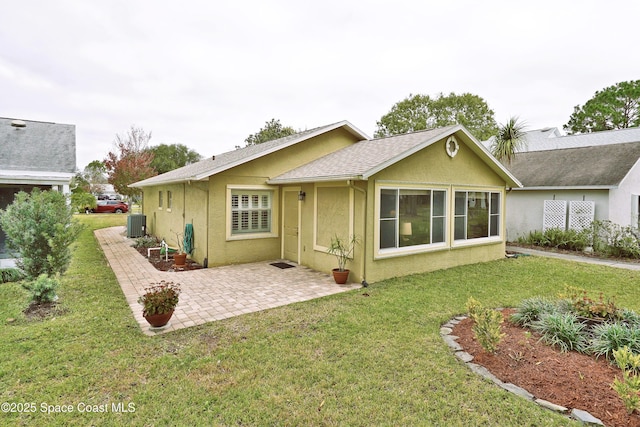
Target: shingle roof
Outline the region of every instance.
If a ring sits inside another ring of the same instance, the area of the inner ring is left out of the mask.
[[[39,171],[75,174],[76,164],[76,146],[75,125],[25,120],[17,120],[9,118],[0,118],[0,170],[8,170],[28,172],[33,171]],[[21,122],[21,126],[17,127],[16,124]]]
[[[454,125],[445,127],[389,137],[365,141],[349,146],[273,178],[267,181],[272,184],[285,183],[325,181],[347,179],[366,179],[381,170],[430,145],[456,132],[461,132],[468,138],[469,146],[478,154],[483,156],[495,171],[503,176],[510,186],[520,186],[518,180],[514,177],[487,152],[485,148],[479,143],[460,125]]]
[[[538,130],[526,132],[524,142],[524,151],[538,151],[582,147],[607,145],[634,142],[640,141],[640,128],[631,128],[597,132],[575,135],[569,135],[561,136],[557,128],[546,128]]]
[[[640,141],[630,143],[598,145],[594,146],[518,153],[507,167],[522,183],[525,189],[535,187],[615,187],[621,182],[640,157]]]
[[[200,180],[228,169],[247,162],[329,131],[342,127],[363,140],[369,138],[358,129],[345,120],[336,123],[307,130],[285,137],[223,153],[177,169],[130,185],[134,187],[143,187],[161,184],[183,182],[190,180]]]
[[[364,141],[360,142],[324,156],[316,160],[294,169],[270,180],[269,183],[305,181],[330,180],[361,177],[371,170],[425,142],[434,139],[452,129],[454,125],[449,127],[434,129],[407,134]]]

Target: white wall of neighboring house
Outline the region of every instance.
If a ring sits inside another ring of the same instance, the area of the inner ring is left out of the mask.
[[[535,230],[542,231],[543,225],[544,201],[549,200],[584,201],[593,201],[595,205],[595,220],[605,220],[610,218],[609,200],[608,196],[609,190],[519,190],[515,189],[507,193],[506,202],[507,213],[506,218],[507,241],[517,241],[519,237],[526,237],[530,232]]]
[[[622,226],[638,226],[638,195],[640,195],[640,161],[638,161],[631,169],[627,175],[621,182],[617,189],[611,190],[609,212],[609,220]]]

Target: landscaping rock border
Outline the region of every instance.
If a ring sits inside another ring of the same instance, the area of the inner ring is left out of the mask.
[[[542,399],[537,398],[526,390],[518,386],[511,383],[505,383],[499,379],[484,367],[480,365],[473,363],[473,356],[465,351],[457,341],[458,337],[452,334],[454,327],[468,316],[457,316],[441,326],[440,331],[440,335],[458,359],[465,363],[470,370],[490,381],[507,391],[511,392],[527,400],[533,401],[540,406],[558,413],[566,415],[586,425],[600,426],[604,426],[603,422],[586,411],[575,409],[570,410],[567,408]]]

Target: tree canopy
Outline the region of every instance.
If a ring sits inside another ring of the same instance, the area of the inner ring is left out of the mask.
[[[265,122],[265,126],[258,131],[257,133],[249,135],[245,140],[246,146],[254,145],[277,139],[291,135],[297,132],[291,127],[281,125],[280,120],[272,119],[269,121]]]
[[[498,130],[492,145],[491,150],[492,153],[498,160],[510,163],[513,157],[521,148],[525,132],[526,124],[523,122],[517,117],[512,117],[504,124],[498,125]]]
[[[148,150],[153,153],[153,158],[151,165],[159,175],[186,165],[198,162],[201,158],[201,155],[195,151],[182,144],[173,144],[169,145],[165,144],[159,144],[161,145],[149,147]]]
[[[574,106],[574,111],[564,129],[569,134],[587,133],[640,126],[640,80],[621,82],[596,92],[593,97],[583,105]]]
[[[377,123],[377,129],[374,137],[382,137],[395,135],[456,124],[462,124],[478,139],[485,140],[496,134],[497,126],[493,112],[488,106],[484,99],[476,95],[465,93],[458,95],[453,92],[446,96],[441,93],[434,97],[427,95],[412,95],[397,103]]]
[[[107,172],[108,182],[113,185],[116,193],[135,198],[139,196],[141,192],[139,189],[127,187],[130,184],[157,175],[151,164],[153,157],[153,153],[147,149],[149,141],[151,138],[151,132],[147,133],[141,128],[132,126],[125,136],[117,135],[114,142],[114,150],[108,153],[107,158],[103,161]]]

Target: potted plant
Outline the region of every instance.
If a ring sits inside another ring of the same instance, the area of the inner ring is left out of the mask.
[[[337,284],[343,284],[347,281],[350,271],[351,270],[346,269],[346,264],[353,256],[354,248],[358,242],[356,236],[354,235],[349,238],[342,238],[336,235],[331,240],[330,246],[328,247],[327,252],[328,253],[335,256],[338,262],[338,268],[333,269],[332,271],[334,279]]]
[[[138,303],[143,304],[143,315],[152,327],[158,327],[165,326],[169,321],[179,301],[179,295],[181,291],[180,284],[175,284],[172,282],[163,281],[153,284],[145,289],[145,293],[138,299]]]
[[[178,247],[178,251],[173,254],[175,265],[177,267],[186,267],[186,260],[187,254],[184,250],[182,235],[183,234],[175,231],[176,239]]]

